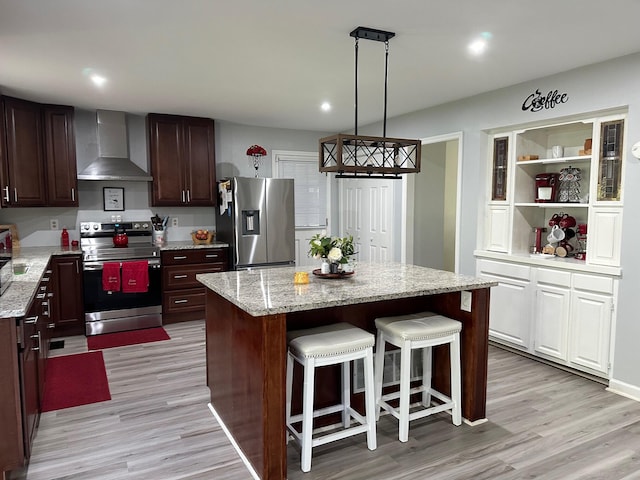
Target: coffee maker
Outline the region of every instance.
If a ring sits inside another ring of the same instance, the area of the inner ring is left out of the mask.
[[[535,203],[551,203],[556,201],[556,196],[559,174],[555,173],[541,173],[536,175],[535,180]]]

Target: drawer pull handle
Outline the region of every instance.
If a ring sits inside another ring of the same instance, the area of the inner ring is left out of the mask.
[[[27,324],[31,325],[32,324],[36,324],[38,320],[38,316],[37,315],[33,317],[26,317],[24,323]]]
[[[46,295],[45,293],[40,293],[36,295],[36,298],[39,299],[44,299]]]
[[[204,256],[207,258],[218,258],[218,254],[208,254]]]
[[[183,260],[187,258],[186,256],[174,256],[173,259],[176,260]]]
[[[176,300],[175,299],[174,304],[179,304],[188,303],[188,300],[184,299],[180,300]]]
[[[187,277],[189,276],[187,275],[174,275],[174,279],[188,278]]]

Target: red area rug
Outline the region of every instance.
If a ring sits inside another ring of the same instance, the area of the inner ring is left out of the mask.
[[[160,341],[171,339],[163,327],[152,328],[98,335],[87,337],[88,350],[98,350],[108,348],[130,345]]]
[[[110,400],[111,398],[102,351],[48,358],[47,365],[42,410],[45,412]]]

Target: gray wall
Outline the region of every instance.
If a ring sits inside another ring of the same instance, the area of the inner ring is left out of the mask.
[[[421,162],[421,172],[415,176],[414,205],[414,246],[413,263],[426,267],[443,269],[444,235],[444,222],[446,154],[446,142],[422,145]]]
[[[633,187],[640,184],[640,161],[631,156],[630,147],[640,139],[640,89],[637,82],[640,77],[640,53],[570,71],[559,75],[543,78],[392,119],[387,124],[387,132],[390,137],[421,138],[463,131],[463,160],[461,182],[461,219],[460,224],[461,246],[460,273],[474,274],[475,270],[474,250],[478,245],[486,193],[487,132],[493,129],[536,122],[545,122],[564,117],[628,106],[627,132],[624,203],[624,220],[622,240],[622,256],[623,276],[620,284],[615,337],[613,379],[640,391],[640,350],[638,346],[640,338],[640,323],[637,317],[637,306],[634,302],[640,280],[640,263],[636,243],[640,237],[640,226],[635,213],[640,210],[640,189]],[[523,111],[521,106],[526,97],[537,89],[544,93],[555,90],[568,94],[568,101],[553,108],[537,112]],[[377,131],[380,126],[368,126],[371,132]]]
[[[615,336],[614,379],[640,389],[640,350],[637,345],[640,334],[640,324],[637,320],[634,299],[640,280],[640,263],[635,244],[640,236],[640,224],[634,216],[640,208],[640,189],[630,188],[640,183],[640,162],[630,155],[630,146],[640,139],[640,89],[636,86],[640,73],[640,53],[532,81],[388,120],[387,136],[405,138],[423,138],[463,131],[463,162],[461,176],[460,273],[475,273],[475,260],[473,253],[481,233],[486,184],[487,134],[492,129],[538,122],[545,122],[564,117],[628,106],[627,137],[627,161],[625,166],[624,219],[622,249],[623,278],[620,285]],[[219,176],[253,175],[245,156],[246,148],[256,142],[270,151],[274,149],[317,151],[317,140],[323,133],[250,127],[219,122],[216,126],[216,150]],[[17,223],[22,232],[43,242],[58,239],[59,233],[51,234],[48,230],[48,218],[57,216],[62,224],[75,225],[82,215],[103,214],[100,199],[101,185],[81,186],[79,210],[49,209],[43,214],[42,209],[3,209],[0,213],[1,223]],[[534,113],[520,109],[524,99],[537,88],[544,93],[555,90],[569,95],[568,103]],[[152,213],[144,201],[146,185],[126,187],[126,203],[139,202],[141,212]],[[213,213],[194,214],[194,219],[183,213],[184,208],[161,210],[159,214],[177,215],[194,225],[213,221]],[[360,128],[360,133],[378,135],[382,128],[379,124]],[[79,163],[86,160],[91,145],[89,141],[79,151]],[[260,172],[260,176],[271,176],[269,159]],[[82,135],[83,127],[78,127],[78,136],[89,137],[88,125]],[[138,130],[142,119],[134,119],[132,127]],[[142,143],[139,133],[134,133],[133,141]],[[138,156],[132,146],[132,156]]]
[[[22,246],[57,245],[60,240],[60,231],[50,231],[50,219],[58,220],[60,227],[65,226],[69,229],[71,239],[78,239],[79,223],[87,220],[110,221],[111,214],[121,214],[123,220],[147,219],[156,214],[178,219],[178,227],[168,227],[167,234],[169,240],[189,240],[191,231],[198,228],[215,229],[215,215],[212,207],[150,207],[150,183],[126,181],[80,181],[78,188],[79,208],[20,208],[0,210],[0,224],[16,224]],[[247,148],[253,144],[261,144],[268,152],[263,165],[259,170],[259,176],[271,177],[271,150],[317,151],[319,138],[326,134],[314,132],[244,126],[225,122],[215,122],[215,128],[217,177],[238,175],[254,177],[255,171],[245,155]],[[96,121],[96,111],[76,110],[74,119],[78,173],[98,156]],[[145,116],[127,114],[127,121],[130,159],[144,170],[149,172]],[[102,192],[104,187],[125,187],[125,212],[104,212]]]

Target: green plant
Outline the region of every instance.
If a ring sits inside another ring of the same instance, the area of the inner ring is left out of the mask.
[[[310,247],[308,255],[317,259],[324,258],[333,263],[337,263],[344,264],[349,262],[349,257],[355,253],[353,239],[351,235],[343,237],[328,237],[324,231],[322,233],[314,235],[309,242]]]

